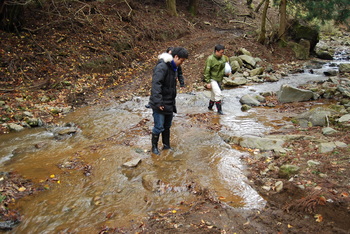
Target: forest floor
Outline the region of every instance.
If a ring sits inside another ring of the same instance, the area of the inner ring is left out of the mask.
[[[23,111],[29,111],[41,119],[47,124],[53,124],[65,114],[50,111],[52,107],[69,107],[73,110],[82,106],[129,100],[134,96],[148,96],[149,92],[153,68],[157,60],[157,56],[170,46],[182,46],[189,50],[190,57],[183,65],[186,87],[178,92],[192,92],[202,86],[202,74],[205,58],[213,52],[215,44],[225,44],[227,56],[233,56],[238,49],[245,48],[254,56],[262,59],[262,66],[272,66],[273,70],[300,69],[305,61],[297,60],[290,48],[282,48],[275,44],[262,45],[256,42],[256,32],[259,27],[260,13],[256,13],[242,2],[228,5],[220,1],[205,1],[196,17],[189,16],[184,6],[178,7],[179,17],[170,17],[158,2],[149,0],[141,2],[134,1],[128,5],[122,2],[116,4],[112,1],[96,2],[73,2],[69,5],[49,6],[39,9],[33,6],[25,12],[26,21],[22,27],[23,31],[16,33],[0,32],[1,49],[0,80],[0,101],[4,101],[5,105],[0,107],[1,133],[9,133],[5,123],[13,122],[18,123],[24,119]],[[251,184],[268,202],[263,210],[245,210],[232,208],[204,191],[198,192],[198,202],[191,204],[181,204],[187,207],[183,212],[170,210],[153,211],[148,220],[136,221],[132,228],[118,227],[103,227],[100,233],[277,233],[350,233],[349,170],[349,154],[348,149],[322,155],[315,155],[310,141],[301,140],[290,145],[292,154],[287,157],[271,155],[276,165],[281,165],[288,161],[299,160],[299,164],[306,163],[310,159],[317,159],[323,166],[317,170],[303,172],[293,181],[283,178],[278,178],[278,174],[272,171],[267,176],[261,174],[270,164],[262,159],[246,159],[248,175]],[[285,186],[281,192],[262,190],[266,177],[283,180]],[[5,214],[8,199],[2,200],[3,215],[2,220],[13,220],[19,215],[15,211]],[[334,138],[350,144],[348,131],[340,131]],[[34,192],[34,188],[18,194],[8,194],[8,198],[17,198]],[[319,128],[295,130],[295,133],[307,132],[311,135],[320,132]],[[297,112],[298,107],[291,104],[284,107],[283,111]],[[13,183],[18,185],[30,182],[22,181],[15,175]],[[270,21],[275,22],[277,15],[271,13]],[[307,186],[305,190],[299,188],[300,183]],[[47,105],[46,109],[40,108],[43,104]],[[54,11],[49,15],[47,9]],[[11,193],[22,192],[17,189]],[[3,188],[12,186],[7,183]],[[320,174],[329,176],[324,178]]]

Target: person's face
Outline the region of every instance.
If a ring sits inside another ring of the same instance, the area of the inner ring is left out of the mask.
[[[176,55],[175,54],[174,61],[176,65],[176,66],[180,66],[186,59],[184,58],[180,58]]]
[[[215,51],[215,55],[220,58],[221,57],[223,56],[224,52],[224,50],[219,50],[221,51]]]

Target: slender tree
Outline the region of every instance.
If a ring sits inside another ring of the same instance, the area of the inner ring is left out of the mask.
[[[266,22],[267,12],[269,5],[270,0],[269,2],[269,0],[265,0],[265,3],[262,15],[261,26],[260,33],[258,38],[258,42],[262,44],[264,44],[266,39]]]
[[[281,0],[279,8],[280,18],[279,30],[278,37],[280,39],[285,39],[285,34],[287,23],[287,15],[286,11],[287,5],[287,0]]]
[[[176,4],[176,0],[166,0],[166,6],[168,11],[172,16],[176,16],[178,15],[177,13]]]
[[[192,13],[190,14],[194,16],[197,15],[198,11],[199,4],[199,0],[190,0],[189,7],[189,12]]]

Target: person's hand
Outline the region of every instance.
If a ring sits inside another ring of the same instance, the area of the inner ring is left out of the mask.
[[[164,110],[164,106],[160,106],[159,108],[162,112]]]
[[[205,86],[205,88],[210,89],[211,89],[211,84],[209,83],[208,82]]]

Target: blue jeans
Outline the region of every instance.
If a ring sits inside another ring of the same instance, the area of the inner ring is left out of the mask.
[[[157,135],[161,133],[166,129],[170,129],[170,128],[172,124],[173,114],[167,115],[162,114],[155,111],[153,111],[154,125],[153,130],[152,128],[152,133]]]

